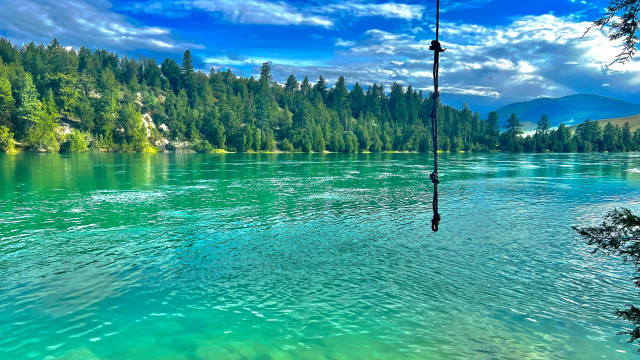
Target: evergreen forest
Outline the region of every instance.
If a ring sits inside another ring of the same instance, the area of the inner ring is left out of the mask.
[[[395,83],[388,87],[382,84],[347,84],[343,76],[331,85],[325,78],[310,79],[306,76],[301,81],[291,74],[283,85],[273,80],[269,63],[262,64],[259,78],[237,76],[229,70],[211,69],[208,74],[194,69],[190,50],[185,51],[181,64],[168,57],[159,65],[154,58],[121,56],[106,50],[75,49],[63,46],[55,38],[48,45],[29,43],[19,47],[3,37],[0,41],[0,151],[76,152],[95,151],[132,152],[179,151],[211,152],[216,151],[255,152],[263,151],[304,152],[370,152],[395,151],[426,152],[432,150],[430,111],[433,104],[431,94]],[[597,122],[587,120],[573,130],[564,125],[551,129],[547,116],[542,114],[535,134],[523,136],[521,122],[514,113],[501,129],[497,112],[492,112],[484,118],[466,106],[460,109],[438,104],[439,150],[480,152],[495,151],[522,152],[618,152],[640,151],[640,130],[633,130],[627,122],[622,128],[610,124],[602,127]]]

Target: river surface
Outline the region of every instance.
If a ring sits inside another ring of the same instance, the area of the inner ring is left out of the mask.
[[[239,154],[183,155],[149,154],[0,155],[0,359],[457,359],[633,359],[638,348],[615,334],[630,325],[614,316],[614,310],[639,299],[630,279],[633,269],[614,258],[596,257],[570,227],[597,224],[610,209],[626,206],[640,212],[640,155],[612,154],[576,155],[442,154],[440,204],[443,220],[438,234],[430,232],[432,186],[428,179],[432,164],[430,155],[408,154],[311,155],[297,154]]]

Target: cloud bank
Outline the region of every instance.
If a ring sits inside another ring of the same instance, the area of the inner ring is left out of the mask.
[[[147,49],[161,51],[180,51],[187,47],[198,48],[202,46],[174,39],[167,27],[146,26],[135,23],[125,16],[113,12],[111,3],[99,0],[90,2],[79,0],[56,1],[52,0],[3,0],[0,15],[0,30],[6,35],[19,41],[30,41],[48,43],[54,36],[63,39],[67,44],[112,47],[125,50],[132,49]]]
[[[162,1],[151,0],[151,1],[128,3],[128,11],[176,17],[186,17],[200,12],[221,15],[224,20],[233,23],[242,24],[314,26],[328,28],[333,28],[337,21],[346,16],[358,18],[367,17],[381,17],[389,19],[418,20],[422,18],[424,10],[424,5],[404,4],[392,2],[384,3],[367,3],[354,1],[341,3],[312,3],[296,6],[282,1],[250,0],[245,1],[229,0],[184,0]]]
[[[523,100],[545,96],[554,97],[583,92],[598,92],[604,86],[622,94],[637,93],[640,80],[640,64],[637,59],[625,65],[607,66],[619,51],[618,43],[609,41],[605,33],[593,31],[583,38],[583,33],[590,23],[578,21],[571,17],[560,17],[552,15],[518,17],[507,25],[490,27],[480,25],[446,22],[442,24],[443,45],[448,49],[442,56],[441,79],[443,93],[453,95],[477,96],[506,101]],[[363,32],[358,39],[352,40],[337,39],[335,43],[337,63],[327,63],[323,66],[297,67],[275,61],[272,67],[280,79],[289,74],[318,76],[320,72],[331,79],[344,74],[351,84],[358,80],[362,83],[383,82],[388,85],[397,82],[427,90],[431,88],[432,77],[431,70],[433,53],[429,51],[430,39],[421,34],[373,29]]]

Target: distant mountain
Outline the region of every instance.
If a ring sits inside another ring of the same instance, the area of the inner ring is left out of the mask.
[[[512,113],[516,114],[522,123],[525,131],[535,129],[535,125],[544,113],[549,117],[551,126],[555,127],[563,123],[567,125],[575,125],[584,121],[588,118],[594,120],[618,118],[632,116],[640,114],[640,104],[636,104],[612,98],[589,94],[576,94],[559,98],[540,98],[525,102],[519,102],[508,105],[501,108],[497,111],[500,117],[499,120],[501,124],[505,124]]]

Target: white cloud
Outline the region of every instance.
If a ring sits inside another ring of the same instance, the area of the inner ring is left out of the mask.
[[[347,2],[339,4],[331,4],[323,7],[319,7],[314,10],[319,12],[324,11],[331,13],[339,12],[349,14],[358,17],[369,17],[378,16],[388,18],[394,18],[408,20],[418,20],[422,18],[425,8],[423,5],[413,5],[393,3],[370,4],[351,2]]]
[[[500,93],[494,89],[489,87],[478,86],[460,87],[453,86],[449,87],[445,87],[441,87],[441,92],[448,93],[458,95],[466,95],[486,97],[496,98],[500,98]]]
[[[222,12],[227,20],[238,23],[264,24],[283,25],[303,25],[327,27],[333,26],[333,21],[325,17],[321,16],[305,14],[292,6],[283,2],[272,2],[260,0],[236,1],[238,0],[195,0],[191,1],[186,1],[174,2],[174,5],[190,7],[190,8],[207,12]]]
[[[536,71],[536,68],[526,61],[519,61],[518,66],[518,71],[521,73],[532,73]]]
[[[335,43],[335,46],[340,47],[351,47],[355,45],[355,41],[349,41],[338,38]]]
[[[47,43],[55,36],[63,43],[71,43],[75,46],[85,45],[92,46],[114,46],[121,50],[126,50],[139,48],[164,50],[176,48],[183,49],[188,46],[197,49],[197,45],[184,43],[173,39],[168,29],[158,27],[140,26],[132,22],[126,17],[111,11],[111,4],[106,1],[96,1],[74,0],[65,1],[43,0],[3,0],[0,15],[0,29],[8,32],[15,41],[32,41]]]
[[[425,8],[423,5],[417,5],[401,4],[392,2],[375,4],[359,2],[304,4],[297,3],[297,6],[282,1],[254,0],[239,1],[235,0],[180,0],[166,1],[151,0],[132,4],[128,8],[134,12],[151,13],[163,16],[187,16],[192,12],[219,13],[226,20],[234,23],[251,24],[282,25],[299,25],[329,28],[334,26],[335,18],[356,17],[382,17],[392,19],[400,19],[409,21],[421,19]],[[332,14],[332,18],[327,17]]]
[[[511,99],[533,98],[545,95],[560,96],[578,92],[596,91],[602,89],[603,77],[607,77],[607,83],[615,83],[618,91],[639,92],[634,86],[640,83],[640,64],[637,60],[624,65],[602,66],[612,60],[619,51],[617,43],[609,41],[606,35],[598,31],[593,31],[583,38],[583,33],[590,23],[577,21],[570,17],[557,17],[553,15],[523,16],[504,26],[488,27],[480,25],[444,22],[441,29],[443,44],[448,49],[441,57],[441,80],[443,93]],[[389,76],[377,79],[386,83],[396,81],[419,88],[429,88],[432,53],[428,49],[431,42],[410,33],[400,33],[373,29],[368,31],[349,49],[340,53],[341,57],[353,61],[357,59],[368,59],[368,67],[390,70]],[[352,82],[360,79],[348,76]],[[386,72],[378,71],[381,76]]]
[[[471,9],[476,8],[486,3],[493,1],[494,0],[462,0],[460,1],[449,1],[441,3],[441,12],[445,13],[456,10],[462,8],[467,9]]]
[[[577,21],[573,18],[543,15],[519,17],[504,26],[490,27],[473,24],[443,23],[442,36],[447,51],[442,55],[440,83],[444,98],[455,95],[460,99],[471,97],[480,97],[493,104],[505,103],[544,96],[554,97],[583,92],[601,93],[607,91],[604,95],[615,96],[611,91],[628,94],[637,93],[640,82],[640,63],[636,60],[624,65],[605,66],[618,54],[617,44],[609,41],[605,34],[595,31],[582,38],[583,33],[590,23]],[[427,90],[432,88],[432,65],[433,53],[429,51],[430,39],[410,31],[398,32],[370,29],[355,39],[337,39],[335,57],[322,62],[308,65],[285,59],[273,59],[272,70],[276,79],[283,81],[290,73],[301,79],[307,74],[313,80],[321,74],[331,82],[341,75],[345,76],[348,83],[352,84],[358,81],[362,84],[384,83],[388,89],[393,82]],[[255,61],[256,70],[261,62]],[[612,85],[603,87],[603,83]]]
[[[225,69],[230,68],[234,71],[241,73],[247,68],[253,69],[251,75],[259,74],[259,68],[263,63],[268,62],[272,64],[272,66],[285,66],[291,68],[297,68],[316,67],[323,66],[323,63],[315,60],[307,60],[294,58],[280,57],[276,58],[254,57],[233,57],[233,58],[226,56],[210,56],[202,59],[207,68]]]
[[[174,45],[160,40],[154,39],[152,39],[151,42],[152,43],[160,47],[165,48],[172,48],[176,47]]]

